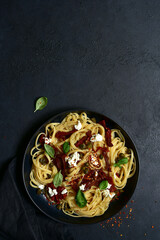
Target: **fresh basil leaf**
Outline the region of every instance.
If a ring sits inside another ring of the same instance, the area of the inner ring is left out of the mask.
[[[50,145],[46,144],[44,144],[44,147],[46,152],[50,157],[54,158],[55,151],[54,150]]]
[[[124,164],[128,163],[128,158],[124,158],[120,159],[117,163],[114,164],[115,167],[120,167],[121,169],[121,165]]]
[[[103,180],[105,181],[102,181],[99,185],[100,190],[105,190],[106,189],[108,185],[108,181],[107,180]]]
[[[85,207],[87,203],[87,201],[83,192],[79,189],[76,195],[75,200],[77,205],[81,208]]]
[[[47,105],[48,101],[47,97],[40,97],[36,102],[36,108],[34,112],[38,111],[36,110],[41,110]]]
[[[61,173],[61,169],[55,176],[53,180],[53,183],[56,188],[62,184],[63,179],[63,175]]]
[[[63,151],[65,154],[69,152],[70,148],[70,146],[69,142],[65,142],[63,145]]]

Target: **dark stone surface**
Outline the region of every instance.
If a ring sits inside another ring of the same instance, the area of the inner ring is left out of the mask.
[[[159,125],[160,113],[160,4],[159,0],[147,1],[149,0],[133,1],[126,0],[120,1],[94,1],[58,1],[40,0],[32,1],[18,0],[14,1],[1,0],[0,5],[0,106],[1,157],[0,162],[2,172],[13,155],[23,153],[27,143],[34,132],[42,123],[56,113],[74,108],[85,108],[105,114],[120,124],[129,134],[133,139],[139,152],[140,160],[140,174],[138,186],[133,197],[135,203],[129,203],[128,207],[133,209],[135,219],[125,219],[120,227],[113,227],[105,223],[92,226],[74,227],[73,232],[77,239],[85,239],[86,232],[93,232],[88,239],[94,236],[99,239],[159,239],[160,223],[160,199],[159,161],[160,131]],[[48,107],[40,112],[34,113],[34,101],[40,96],[48,96]]]

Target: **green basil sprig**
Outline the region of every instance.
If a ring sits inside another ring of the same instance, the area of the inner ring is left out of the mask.
[[[87,201],[83,192],[79,189],[75,198],[76,204],[81,208],[85,207],[87,203]]]
[[[65,142],[63,145],[63,151],[65,154],[69,152],[70,148],[70,146],[69,142]]]
[[[44,144],[44,147],[46,152],[50,157],[54,158],[55,151],[54,150],[50,145],[46,144]]]
[[[105,181],[102,181],[99,185],[100,190],[105,190],[106,189],[108,185],[108,181],[107,180],[103,180]]]
[[[63,175],[61,173],[61,169],[55,176],[53,180],[53,183],[56,188],[62,184],[63,179]]]
[[[114,166],[117,167],[121,168],[121,165],[124,164],[128,163],[128,158],[124,158],[120,159],[116,164],[115,162]]]
[[[36,110],[41,110],[47,105],[48,101],[47,97],[39,97],[41,98],[37,99],[36,104],[36,108],[34,112],[38,111]]]

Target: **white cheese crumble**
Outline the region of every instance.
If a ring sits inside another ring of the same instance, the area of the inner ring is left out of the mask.
[[[91,155],[91,161],[93,165],[98,165],[99,163],[97,160],[97,158],[95,156]]]
[[[44,185],[39,185],[39,187],[38,185],[39,189],[43,190],[44,189]]]
[[[68,163],[70,167],[78,165],[77,164],[77,163],[80,159],[80,154],[77,152],[75,152],[71,157],[67,157],[69,156],[65,157],[65,161],[68,161]]]
[[[102,141],[103,138],[102,135],[98,134],[94,135],[93,135],[90,140],[92,142]]]
[[[109,197],[108,196],[110,193],[111,192],[107,189],[105,190],[103,190],[103,194],[105,197]]]
[[[53,139],[45,137],[45,144],[49,144],[52,140]]]
[[[116,195],[114,194],[116,193],[112,192],[110,194],[109,192],[109,197],[112,198]]]
[[[49,194],[51,197],[58,194],[57,190],[55,189],[52,190],[49,186],[48,190]]]
[[[103,190],[103,195],[106,197],[110,196],[108,197],[112,198],[116,195],[115,194],[114,192],[110,192],[110,190],[108,189],[110,189],[112,185],[108,183],[107,189]]]
[[[96,170],[95,174],[96,178],[98,176],[98,172]]]
[[[75,125],[75,129],[78,130],[80,130],[82,127],[82,125],[80,121],[78,119],[78,123],[79,124]]]
[[[107,189],[110,189],[112,185],[108,183]]]
[[[84,191],[85,189],[86,184],[81,184],[83,185],[79,185],[81,186],[79,187],[81,191]]]
[[[60,193],[62,194],[66,194],[67,193],[67,189],[65,189]]]

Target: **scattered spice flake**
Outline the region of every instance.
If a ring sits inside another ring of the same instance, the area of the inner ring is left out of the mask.
[[[120,234],[121,237],[124,235]]]
[[[152,226],[152,230],[154,228],[153,224]]]
[[[123,223],[124,222],[129,229],[130,226],[129,221],[133,220],[135,219],[133,213],[133,209],[127,205],[124,207],[127,208],[126,211],[121,211],[114,217],[106,220],[105,222],[101,223],[101,225],[103,228],[106,227],[108,228],[109,227],[114,229],[116,233],[120,236],[121,232],[120,233],[120,228]],[[136,201],[132,200],[132,203]]]
[[[145,236],[148,234],[144,233]]]
[[[131,200],[131,203],[134,203],[134,200]]]

